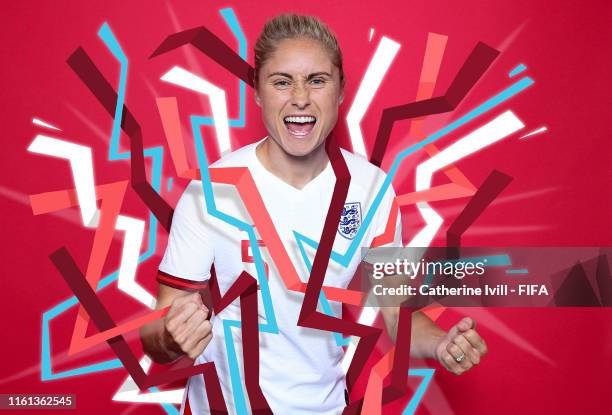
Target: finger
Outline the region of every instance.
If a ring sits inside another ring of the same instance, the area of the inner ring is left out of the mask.
[[[469,330],[460,334],[467,339],[467,340],[472,346],[475,349],[479,352],[480,356],[487,355],[488,349],[485,342],[478,333],[474,330]]]
[[[185,353],[188,353],[204,338],[211,334],[210,321],[204,321],[197,327],[193,331],[186,334],[185,339],[181,347]]]
[[[447,351],[445,351],[442,356],[441,360],[444,365],[446,369],[453,373],[458,375],[462,373],[463,373],[463,368],[456,362],[454,357]]]
[[[474,329],[476,324],[474,320],[472,318],[468,317],[464,317],[457,325],[458,330],[462,332],[464,332],[471,329]]]
[[[196,333],[199,326],[206,322],[210,327],[210,322],[206,318],[207,315],[205,311],[201,309],[199,309],[192,315],[185,325],[186,329],[190,332]]]
[[[193,359],[197,359],[202,353],[212,339],[212,332],[209,333],[209,334],[197,342],[195,346],[190,350],[187,353],[188,356]]]
[[[187,334],[186,339],[184,345],[185,349],[189,349],[193,347],[204,338],[211,334],[212,326],[209,320],[202,321],[190,331]]]
[[[184,324],[191,316],[195,312],[200,309],[196,304],[192,302],[187,303],[183,304],[178,308],[173,316],[169,317],[166,326],[167,329],[175,333],[183,323]]]
[[[467,370],[471,368],[472,364],[470,360],[464,351],[460,347],[453,343],[449,342],[446,348],[449,353],[455,361],[462,369]]]
[[[199,340],[200,339],[201,339],[208,336],[212,331],[212,325],[210,321],[211,320],[205,320],[202,322],[196,327],[195,332]]]
[[[455,344],[460,347],[463,352],[466,356],[471,362],[473,364],[480,364],[480,355],[478,351],[472,346],[464,336],[458,335],[451,341]]]
[[[191,294],[182,295],[178,297],[174,298],[170,306],[170,308],[166,317],[169,319],[172,318],[181,312],[182,308],[185,304],[191,303],[198,304],[197,301],[193,295],[193,293],[189,293]]]
[[[190,301],[197,305],[200,308],[205,312],[206,317],[208,317],[209,311],[208,307],[203,303],[202,298],[199,292],[195,292],[191,297],[190,295]]]
[[[184,338],[185,339],[192,337],[195,332],[196,328],[206,320],[206,312],[202,308],[198,308],[184,323],[180,325],[175,334]]]

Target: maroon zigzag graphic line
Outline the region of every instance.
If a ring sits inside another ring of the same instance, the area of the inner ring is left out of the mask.
[[[468,57],[444,95],[393,107],[385,108],[382,112],[373,150],[369,161],[377,166],[381,165],[395,121],[420,117],[452,111],[457,107],[493,62],[500,52],[484,43],[479,42]]]
[[[478,218],[501,192],[506,188],[514,178],[496,170],[493,170],[488,176],[466,205],[462,211],[449,227],[447,231],[447,247],[456,248],[460,247],[462,235]]]
[[[237,54],[219,38],[207,28],[202,26],[173,34],[167,37],[157,49],[153,52],[149,58],[152,58],[169,52],[182,46],[191,44],[207,56],[212,59],[231,73],[254,88],[254,68]]]
[[[248,394],[252,412],[257,415],[273,414],[259,384],[259,342],[258,319],[257,288],[257,281],[244,270],[238,279],[229,289],[222,298],[214,266],[211,273],[210,290],[213,303],[213,308],[217,314],[229,305],[235,298],[240,297],[241,320],[241,326],[243,342],[243,359],[246,389]],[[248,280],[248,285],[241,281],[242,278]]]
[[[127,107],[123,105],[121,127],[130,139],[130,155],[131,185],[141,199],[152,212],[167,232],[170,228],[173,212],[172,208],[152,187],[147,180],[144,160],[143,139],[141,127]],[[117,93],[99,70],[83,48],[79,46],[70,56],[67,60],[68,64],[76,74],[110,115],[114,117],[117,98]]]

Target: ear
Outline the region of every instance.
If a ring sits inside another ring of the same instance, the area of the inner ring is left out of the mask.
[[[254,91],[254,95],[256,103],[260,108],[261,106],[261,99],[258,92],[257,88],[255,88]]]
[[[339,101],[339,105],[342,104],[344,97],[344,88],[342,88],[341,92],[340,90]]]

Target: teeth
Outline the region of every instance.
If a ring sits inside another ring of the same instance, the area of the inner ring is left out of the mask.
[[[296,123],[311,123],[316,121],[316,118],[311,116],[297,116],[299,117],[292,116],[288,116],[290,117],[285,117],[284,120],[285,122]]]

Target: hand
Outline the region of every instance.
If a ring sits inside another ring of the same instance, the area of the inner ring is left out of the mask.
[[[480,363],[481,358],[487,354],[488,350],[484,341],[475,330],[475,322],[469,317],[465,317],[458,323],[451,328],[445,336],[441,338],[435,349],[435,355],[437,359],[446,369],[458,376]]]
[[[166,316],[164,322],[164,331],[161,342],[165,349],[178,353],[185,354],[191,358],[196,359],[210,342],[212,338],[211,323],[207,320],[208,310],[202,301],[198,292],[186,295],[174,299]]]

